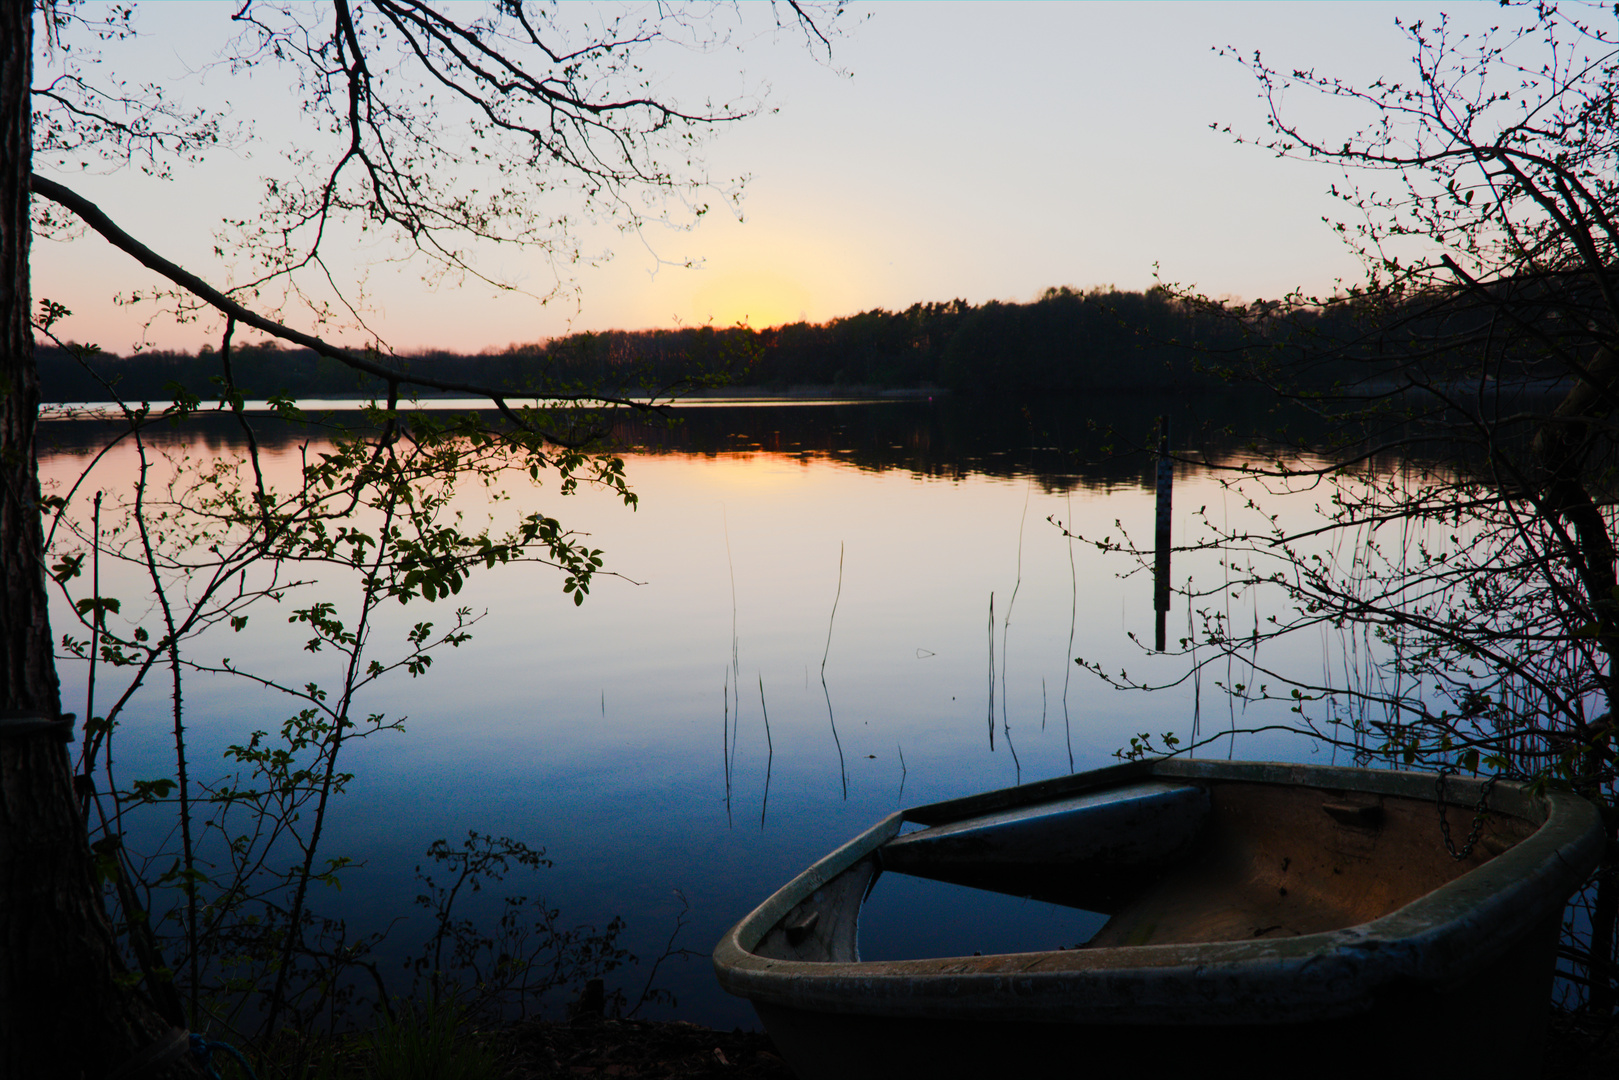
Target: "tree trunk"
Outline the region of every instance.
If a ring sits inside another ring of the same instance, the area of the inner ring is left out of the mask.
[[[29,269],[30,79],[33,4],[0,2],[0,334],[0,574],[0,797],[0,1078],[198,1076],[178,1032],[125,980],[71,782],[70,761],[57,718],[61,706],[48,615],[34,434],[39,396],[30,322]]]

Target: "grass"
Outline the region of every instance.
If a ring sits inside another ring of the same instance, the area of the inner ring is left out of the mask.
[[[436,1003],[397,1002],[391,1015],[382,1016],[376,1027],[358,1033],[317,1038],[280,1040],[258,1064],[257,1080],[496,1080],[507,1075],[505,1055],[477,1029],[467,1011],[452,1001]],[[236,1080],[241,1071],[233,1064],[221,1072],[226,1080]]]

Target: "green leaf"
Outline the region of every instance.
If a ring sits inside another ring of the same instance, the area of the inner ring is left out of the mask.
[[[81,616],[96,612],[103,614],[110,613],[117,614],[120,610],[120,602],[117,598],[103,597],[86,597],[75,602],[75,609]]]

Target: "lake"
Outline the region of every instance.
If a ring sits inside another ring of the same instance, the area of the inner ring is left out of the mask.
[[[454,599],[388,611],[374,638],[383,655],[412,623],[467,607],[480,616],[469,644],[442,653],[420,679],[397,673],[370,688],[356,711],[405,718],[405,732],[382,732],[344,750],[355,777],[323,842],[325,853],[356,858],[339,891],[321,888],[317,908],[365,932],[414,913],[415,869],[432,840],[491,832],[544,848],[554,865],[508,891],[544,894],[566,924],[627,920],[626,943],[644,959],[659,954],[685,901],[691,919],[677,943],[703,955],[665,963],[657,978],[680,1002],[652,1012],[725,1027],[754,1023],[750,1009],[717,990],[705,955],[725,929],[803,867],[895,808],[1106,765],[1139,733],[1209,736],[1240,719],[1217,689],[1190,679],[1154,694],[1113,692],[1073,663],[1076,655],[1166,683],[1187,671],[1186,659],[1152,654],[1152,581],[1127,559],[1066,537],[1051,518],[1090,538],[1130,536],[1150,548],[1154,517],[1151,457],[1105,452],[1093,420],[1147,443],[1160,407],[1183,433],[1241,407],[1218,399],[997,403],[940,398],[849,403],[714,405],[682,409],[672,429],[625,421],[617,428],[638,510],[592,489],[561,499],[552,484],[507,488],[508,508],[544,509],[606,551],[606,570],[577,608],[551,568],[521,564],[478,573]],[[1087,914],[903,881],[881,883],[861,926],[869,957],[1034,947],[1082,939],[1094,928]],[[286,612],[317,594],[341,605],[354,588],[339,576],[264,604],[241,634],[221,627],[194,647],[296,685],[336,679],[329,655],[307,653]],[[233,678],[193,676],[185,689],[195,775],[226,775],[221,749],[256,729],[276,730],[292,708],[283,697]],[[171,773],[168,680],[157,677],[133,701],[117,740],[125,780]],[[65,494],[106,437],[104,423],[78,419],[41,424],[42,475],[49,491]],[[1218,522],[1241,512],[1214,469],[1185,463],[1175,470],[1176,542],[1198,507]],[[163,450],[202,457],[242,449],[233,424],[208,417],[152,436]],[[1294,735],[1218,740],[1201,752],[1242,757],[1328,760],[1333,752]],[[321,437],[265,420],[260,433],[270,478],[290,476]],[[77,495],[128,492],[136,469],[127,444],[100,458]],[[423,937],[424,923],[405,919],[380,950],[394,993],[408,988],[399,958]],[[1241,453],[1216,439],[1183,435],[1175,450],[1217,464]],[[65,707],[83,714],[85,666],[62,660]],[[104,593],[138,597],[140,576],[106,565]],[[1321,670],[1326,639],[1270,659]],[[1210,556],[1176,564],[1176,575],[1219,573]],[[104,711],[116,674],[102,666],[97,711]],[[1169,614],[1172,638],[1188,626],[1184,602]],[[72,623],[65,600],[52,615],[58,638]],[[487,917],[499,905],[482,894],[465,911]],[[1283,500],[1267,509],[1306,515],[1309,503]],[[618,979],[634,1000],[645,970]],[[125,616],[152,618],[126,598]]]

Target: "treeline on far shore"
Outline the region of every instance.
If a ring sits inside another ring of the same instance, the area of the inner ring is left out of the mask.
[[[1255,349],[1251,320],[1236,319],[1162,293],[1054,288],[1031,303],[954,301],[914,305],[900,312],[877,309],[819,324],[796,323],[768,329],[695,327],[660,330],[587,332],[470,356],[439,350],[375,358],[407,375],[516,391],[632,393],[728,384],[786,390],[794,386],[929,387],[974,394],[1129,392],[1176,393],[1223,388]],[[218,354],[206,345],[197,355],[152,350],[128,356],[99,353],[81,358],[57,346],[41,346],[37,353],[45,402],[173,400],[175,385],[205,399],[218,396],[223,374]],[[252,401],[272,396],[341,398],[386,394],[384,379],[360,375],[340,362],[273,342],[234,346],[229,369],[237,390]],[[1286,336],[1319,342],[1351,335],[1352,314],[1332,310],[1293,312]],[[1330,363],[1312,368],[1309,380],[1321,386],[1355,374]],[[1278,341],[1273,325],[1263,336],[1274,353]]]

